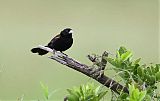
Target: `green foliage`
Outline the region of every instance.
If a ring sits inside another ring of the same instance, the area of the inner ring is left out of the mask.
[[[158,83],[160,80],[160,64],[152,64],[148,65],[144,64],[140,64],[141,58],[135,59],[137,60],[132,60],[132,57],[133,55],[131,51],[126,49],[125,47],[120,47],[118,51],[116,53],[116,57],[114,58],[110,57],[106,58],[108,59],[106,60],[115,67],[113,69],[119,74],[126,84],[126,86],[129,86],[129,91],[130,95],[124,94],[122,94],[117,98],[124,99],[126,100],[123,101],[128,101],[126,98],[128,98],[127,96],[131,97],[129,101],[130,101],[141,101],[144,96],[145,95],[146,95],[145,99],[146,101],[150,101],[150,99],[154,97],[155,93],[154,93],[157,88],[156,83]],[[137,88],[136,88],[132,85],[135,84]],[[147,91],[141,91],[145,89]],[[135,99],[135,95],[136,97],[137,99]],[[140,97],[137,97],[138,95]]]
[[[53,94],[54,93],[57,91],[55,90],[51,92],[49,92],[48,86],[44,84],[41,82],[40,83],[41,87],[43,91],[44,96],[46,100],[50,100],[49,99]]]
[[[99,101],[104,97],[107,92],[108,91],[104,91],[100,90],[100,86],[96,87],[98,86],[96,86],[92,83],[89,83],[85,85],[81,85],[80,87],[76,87],[72,89],[67,89],[67,90],[69,94],[67,97],[68,99],[68,101]]]
[[[119,97],[115,100],[120,101],[144,101],[144,99],[147,101],[149,101],[145,99],[147,91],[146,90],[140,91],[136,86],[135,88],[134,84],[130,85],[129,83],[129,94],[123,93],[119,95]]]
[[[132,84],[133,85],[129,85],[129,95],[128,99],[127,97],[128,101],[143,101],[146,95],[146,90],[142,91],[141,92],[138,88],[134,88],[136,87]]]
[[[48,100],[49,98],[49,93],[48,86],[47,86],[41,82],[40,82],[42,90],[43,90],[43,93],[46,99]]]
[[[131,61],[132,53],[132,52],[123,47],[119,47],[121,48],[118,50],[115,58],[107,58],[108,62],[112,64],[112,65],[116,67],[114,69],[117,71],[122,71],[122,73],[120,73],[120,76],[124,79],[129,83],[132,78],[135,82],[143,84],[143,82],[147,83],[147,85],[153,85],[157,82],[160,81],[160,72],[159,67],[160,69],[160,64],[152,65],[148,66],[144,65],[140,65],[139,63],[141,59],[141,58],[136,59],[135,61]]]
[[[24,97],[24,95],[20,96],[22,97],[18,97],[17,101],[23,101]],[[0,101],[1,101],[1,100],[0,99]]]

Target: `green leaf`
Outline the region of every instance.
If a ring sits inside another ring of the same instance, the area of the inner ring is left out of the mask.
[[[122,54],[121,56],[121,60],[124,61],[125,61],[131,57],[132,56],[132,52],[131,51],[127,51],[127,52]]]
[[[146,94],[146,91],[141,91],[137,88],[134,88],[136,87],[132,84],[131,86],[129,83],[129,101],[142,101],[144,98]]]
[[[147,71],[151,76],[153,72],[152,71],[151,67],[147,67]]]
[[[124,101],[125,98],[126,100],[129,95],[127,93],[123,93],[120,95],[120,99]],[[118,99],[118,101],[119,101],[119,100]]]
[[[141,59],[142,58],[138,58],[138,59],[134,61],[134,64],[139,64],[139,63]]]
[[[144,69],[143,68],[139,66],[138,68],[137,66],[137,74],[141,77],[145,76],[144,75]]]
[[[79,95],[76,91],[69,89],[66,90],[70,93],[69,94],[74,96],[79,97]]]
[[[53,90],[53,91],[49,93],[48,98],[50,98],[56,91],[57,93],[57,90]]]
[[[155,66],[160,68],[160,64],[155,64],[157,65]]]
[[[156,71],[154,66],[150,66],[151,72],[152,70],[152,75],[155,75]]]
[[[81,97],[82,96],[84,96],[83,91],[83,89],[81,85],[79,90],[80,90]]]
[[[67,96],[68,101],[79,101],[79,98],[78,97],[73,95],[68,95],[70,96]]]
[[[152,99],[150,95],[146,95],[144,99],[146,99],[143,101],[152,101]]]
[[[117,58],[120,58],[121,55],[118,50],[116,53]]]
[[[160,72],[158,72],[154,75],[156,76],[156,80],[159,81],[160,81]]]
[[[111,64],[116,67],[118,66],[114,59],[110,58],[107,58],[107,61]]]
[[[93,100],[95,96],[93,95],[89,95],[83,100],[86,101],[92,101],[92,98]]]
[[[131,96],[135,88],[134,85],[130,85],[129,83],[128,87],[129,85],[129,95]]]
[[[121,55],[126,52],[127,52],[127,49],[125,47],[121,46],[118,51],[119,51],[120,56]]]
[[[95,90],[95,95],[99,95],[98,94],[101,86],[98,86]]]
[[[49,93],[48,86],[47,86],[41,82],[40,83],[41,87],[43,91],[44,95],[47,100],[49,99]]]
[[[150,78],[150,83],[151,85],[155,84],[156,80],[156,77],[153,75],[151,75]]]
[[[104,91],[104,92],[99,93],[98,98],[100,100],[105,96],[108,91]]]
[[[132,96],[133,99],[138,99],[140,91],[139,93],[139,91],[136,87],[133,91]]]
[[[141,101],[145,98],[146,94],[146,91],[141,91],[140,95],[139,96],[139,101]]]
[[[160,64],[156,64],[155,70],[157,74],[158,71],[159,73],[160,65]]]

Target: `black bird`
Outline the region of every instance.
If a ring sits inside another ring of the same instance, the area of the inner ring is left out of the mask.
[[[72,33],[73,33],[72,29],[68,28],[67,28],[62,31],[49,42],[47,46],[44,47],[50,47],[48,48],[55,49],[57,51],[63,52],[64,51],[68,49],[72,46],[73,42]],[[34,53],[38,53],[40,55],[44,55],[48,53],[49,52],[42,49],[38,48],[34,48],[30,50]]]

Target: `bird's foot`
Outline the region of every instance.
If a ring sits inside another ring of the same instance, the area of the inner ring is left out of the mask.
[[[61,52],[63,55],[68,56],[68,55],[62,52]]]
[[[55,57],[63,58],[68,56],[68,55],[63,53],[59,51],[55,51],[54,54]]]

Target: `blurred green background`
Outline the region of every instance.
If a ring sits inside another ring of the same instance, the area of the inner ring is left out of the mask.
[[[52,37],[59,33],[63,28],[69,27],[74,30],[74,43],[72,47],[68,50],[65,53],[79,61],[86,64],[91,65],[91,62],[85,57],[89,54],[94,53],[100,54],[106,50],[112,53],[122,45],[132,50],[134,54],[134,58],[138,57],[142,57],[144,62],[149,63],[157,63],[160,59],[158,56],[159,52],[158,49],[159,45],[158,43],[158,39],[160,35],[158,35],[159,28],[158,23],[158,0],[0,0],[0,71],[0,100],[13,100],[19,97],[24,94],[24,100],[38,99],[42,99],[43,97],[42,91],[40,85],[40,81],[48,85],[51,90],[58,90],[51,99],[53,99],[56,101],[61,101],[66,94],[66,89],[75,86],[85,83],[90,79],[84,75],[66,67],[58,63],[47,58],[50,54],[43,56],[39,56],[30,52],[30,49],[40,44],[44,45],[48,43]]]

